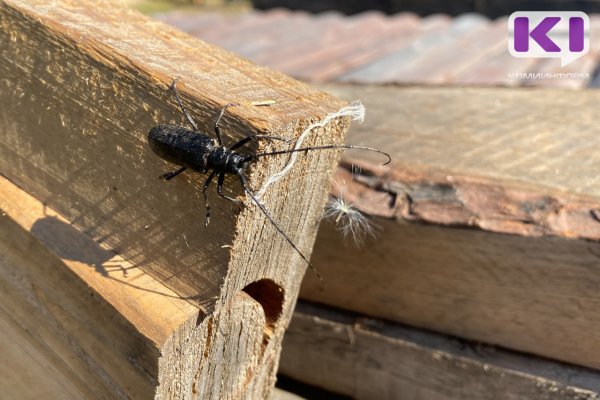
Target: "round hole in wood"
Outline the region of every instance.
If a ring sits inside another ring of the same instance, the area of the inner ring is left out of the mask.
[[[269,279],[261,279],[246,286],[243,290],[261,305],[264,311],[267,323],[271,328],[275,325],[283,310],[284,294],[283,288],[278,285],[273,281]]]

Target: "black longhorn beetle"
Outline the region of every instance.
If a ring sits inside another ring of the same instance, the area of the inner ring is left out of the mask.
[[[308,259],[282,229],[249,187],[245,173],[247,166],[262,157],[286,154],[296,152],[331,149],[362,149],[377,152],[386,155],[388,160],[384,165],[391,161],[389,154],[373,148],[348,145],[326,145],[251,154],[241,154],[236,152],[252,140],[264,139],[291,142],[285,138],[274,136],[253,134],[242,139],[229,148],[223,145],[219,123],[227,108],[239,104],[231,103],[226,105],[221,111],[214,125],[216,140],[200,130],[183,105],[176,87],[178,78],[172,82],[170,87],[173,91],[179,106],[182,112],[193,129],[172,125],[158,125],[152,128],[148,134],[149,145],[156,154],[167,161],[180,166],[177,170],[163,174],[158,178],[170,180],[188,169],[205,174],[211,171],[203,186],[202,193],[205,201],[206,215],[204,224],[208,226],[210,215],[210,208],[206,191],[213,180],[217,175],[217,191],[218,195],[236,204],[242,204],[239,200],[228,196],[223,193],[223,185],[226,174],[238,176],[240,182],[244,190],[255,204],[277,230],[308,265],[322,282],[322,277]]]

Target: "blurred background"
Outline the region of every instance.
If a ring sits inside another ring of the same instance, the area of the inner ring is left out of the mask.
[[[249,1],[241,0],[171,1],[130,0],[132,6],[207,42],[226,48],[255,62],[307,81],[391,84],[435,84],[566,87],[575,88],[598,85],[598,35],[595,23],[591,23],[591,48],[589,53],[575,64],[561,70],[558,59],[516,59],[506,51],[507,29],[507,16],[517,10],[577,10],[587,12],[592,21],[596,21],[600,5],[599,1],[462,1],[367,1],[261,0]],[[555,73],[584,73],[562,79],[535,78],[530,80],[523,73]]]

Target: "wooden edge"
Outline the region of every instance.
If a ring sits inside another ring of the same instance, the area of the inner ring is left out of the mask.
[[[460,340],[308,303],[299,302],[285,339],[280,368],[283,375],[359,399],[395,399],[402,397],[431,400],[476,398],[481,399],[597,399],[600,389],[598,372],[549,361],[477,343]]]
[[[226,303],[244,287],[262,279],[270,279],[285,290],[287,317],[306,264],[247,198],[243,211],[209,191],[213,214],[211,226],[205,229],[201,184],[207,177],[191,173],[166,184],[157,177],[174,166],[160,159],[147,147],[147,130],[160,123],[182,125],[182,115],[168,87],[177,76],[183,102],[203,131],[213,133],[215,120],[225,103],[240,103],[223,115],[222,130],[226,143],[254,133],[266,132],[295,139],[308,124],[338,109],[346,103],[284,75],[253,64],[110,1],[95,2],[45,1],[26,2],[7,0],[0,3],[1,42],[5,44],[2,57],[12,62],[0,64],[2,125],[3,139],[0,143],[0,167],[3,174],[72,221],[75,225],[208,313]],[[290,174],[267,192],[262,201],[281,226],[308,257],[334,167],[338,159],[337,152],[305,155]],[[348,118],[341,118],[316,131],[306,144],[341,143],[348,126]],[[287,160],[286,156],[257,163],[249,170],[250,186],[256,190],[265,179],[281,169]],[[224,183],[226,193],[232,196],[244,195],[236,176],[228,176]],[[250,105],[257,100],[274,101],[267,108]]]
[[[42,393],[44,388],[60,397],[89,398],[130,398],[135,399],[184,397],[209,398],[214,395],[229,398],[267,398],[274,382],[272,372],[276,368],[280,342],[271,339],[263,306],[248,293],[240,292],[219,312],[207,318],[198,309],[147,274],[101,246],[54,211],[4,178],[0,177],[1,240],[0,275],[0,317],[2,328],[14,341],[1,343],[7,354],[6,362],[12,372],[0,381],[0,388],[16,393]],[[24,369],[41,385],[34,390],[28,382],[13,373]]]
[[[550,236],[577,239],[600,240],[600,202],[590,197],[553,191],[546,188],[488,178],[456,174],[449,171],[423,170],[396,165],[392,167],[380,166],[364,161],[345,159],[337,171],[332,192],[334,196],[344,198],[366,214],[399,220],[448,226],[473,228],[489,232],[512,234],[533,237]]]
[[[522,235],[549,235],[596,240],[599,234],[596,212],[599,194],[594,180],[597,161],[592,146],[574,147],[573,143],[588,143],[595,138],[595,109],[600,93],[596,91],[509,89],[451,87],[395,87],[391,86],[328,84],[321,88],[344,99],[361,99],[368,111],[365,123],[350,130],[347,138],[351,144],[380,148],[391,154],[393,161],[387,168],[378,166],[380,155],[367,152],[349,154],[345,162],[359,164],[361,159],[367,174],[375,175],[363,181],[384,197],[371,206],[363,202],[364,210],[378,215],[442,225],[472,227],[490,231]],[[578,113],[563,113],[570,107],[577,107]],[[385,191],[396,198],[385,198]]]

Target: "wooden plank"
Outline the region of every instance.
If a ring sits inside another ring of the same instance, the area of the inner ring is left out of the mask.
[[[600,168],[600,154],[594,149],[597,141],[595,104],[600,103],[600,92],[593,90],[588,91],[519,89],[432,87],[416,87],[406,88],[352,85],[322,85],[324,90],[346,99],[361,99],[368,111],[365,123],[354,125],[348,138],[349,143],[370,145],[391,152],[397,165],[424,170],[431,169],[518,182],[537,188],[541,186],[564,192],[600,198],[600,179],[596,173]],[[382,159],[365,151],[349,153],[352,158],[378,163]],[[574,108],[578,112],[566,112]]]
[[[240,292],[219,311],[208,316],[137,267],[101,246],[51,209],[3,178],[0,182],[0,325],[8,335],[0,345],[9,349],[2,365],[11,370],[0,382],[3,393],[16,393],[10,398],[23,398],[22,394],[45,390],[62,398],[107,399],[124,398],[139,399],[158,398],[267,398],[274,382],[273,372],[279,346],[262,305],[245,292]],[[28,370],[41,386],[35,387],[17,372]]]
[[[62,379],[57,379],[63,387],[74,386],[91,398],[121,398],[127,396],[142,398],[153,395],[157,377],[158,346],[163,345],[175,329],[189,318],[198,317],[198,310],[159,283],[110,252],[103,249],[87,236],[71,226],[53,211],[3,178],[1,182],[2,236],[0,242],[1,250],[2,320],[9,329],[17,331],[30,346],[20,345],[53,367],[47,379],[62,375]]]
[[[418,400],[485,399],[578,399],[599,399],[600,388],[598,372],[522,355],[497,348],[438,335],[358,315],[300,302],[297,308],[286,336],[280,366],[281,374],[359,399],[395,399],[402,398]]]
[[[4,397],[17,399],[48,398],[72,400],[93,398],[93,393],[83,385],[79,384],[76,379],[69,379],[68,374],[64,374],[59,367],[60,363],[49,354],[38,350],[27,338],[27,334],[12,323],[10,316],[4,313],[4,309],[0,309],[0,350],[3,361],[0,365],[0,385]]]
[[[596,310],[600,299],[595,288],[600,284],[600,276],[594,272],[599,259],[596,241],[600,235],[600,228],[591,213],[600,203],[591,207],[572,199],[569,206],[563,207],[566,200],[545,194],[515,191],[496,183],[488,186],[455,175],[453,182],[432,178],[430,173],[405,179],[373,180],[373,187],[364,184],[346,185],[342,188],[345,199],[360,209],[376,217],[378,208],[387,214],[371,219],[378,233],[360,248],[344,240],[332,224],[322,224],[313,256],[321,267],[328,289],[322,293],[310,278],[303,284],[303,298],[421,327],[592,367],[599,367],[596,342],[600,339],[593,327],[600,323]],[[390,198],[375,187],[409,187],[392,210],[388,208]],[[351,178],[348,172],[337,176],[341,180]],[[564,237],[579,232],[582,236],[576,239]],[[362,164],[363,171],[370,175],[373,171]],[[521,211],[531,205],[531,213]],[[504,214],[514,210],[516,214]]]
[[[158,332],[144,332],[126,311],[133,305],[121,292],[126,285],[112,287],[119,295],[105,294],[102,301],[112,306],[122,300],[115,317],[127,320],[113,338],[130,331],[139,333],[121,346],[128,346],[135,337],[148,352],[149,377],[139,396],[157,393],[157,397],[199,396],[266,397],[272,388],[282,334],[290,316],[306,264],[247,198],[242,211],[210,192],[213,214],[211,227],[205,229],[199,181],[206,178],[190,173],[167,184],[157,176],[174,168],[151,152],[145,139],[150,128],[160,123],[183,125],[180,111],[167,87],[174,77],[181,77],[179,88],[184,102],[203,131],[211,132],[218,112],[229,102],[241,103],[226,113],[221,125],[226,145],[258,131],[294,138],[309,124],[338,109],[345,103],[283,75],[256,66],[225,51],[206,44],[112,2],[31,1],[0,0],[0,172],[57,213],[97,245],[94,258],[75,259],[93,266],[93,277],[101,280],[105,258],[117,253],[131,266],[140,269],[138,280],[166,286],[169,293],[190,303],[194,317],[151,303],[145,313],[156,313],[173,325],[147,324]],[[262,201],[302,251],[309,255],[338,153],[322,152],[302,157],[290,174],[267,192]],[[78,325],[61,327],[73,342],[81,338],[90,348],[75,354],[63,347],[59,348],[72,362],[68,367],[89,379],[110,361],[102,345],[87,335],[99,322],[86,320]],[[251,186],[255,188],[285,165],[286,156],[257,163],[248,172]],[[127,397],[139,392],[129,384],[136,379],[135,359],[120,376],[118,362],[102,390],[110,391],[112,387],[127,387]],[[349,121],[340,118],[314,134],[307,143],[340,143]],[[25,287],[13,297],[24,321],[30,314],[22,303],[30,294]],[[235,197],[242,193],[236,179],[225,180],[226,193]],[[84,368],[76,357],[89,354],[96,367]],[[251,101],[273,101],[270,107],[252,107]],[[67,248],[56,254],[68,260],[75,250]],[[20,202],[8,199],[5,207],[18,210]],[[111,342],[118,349],[115,361],[128,350]],[[33,219],[23,229],[38,228]],[[30,270],[35,271],[39,264],[31,260]],[[200,363],[205,352],[210,362]],[[50,285],[48,293],[61,293]],[[9,235],[3,245],[12,246]],[[76,278],[65,282],[76,286]]]
[[[45,311],[52,311],[57,303],[68,304],[74,320],[82,324],[89,324],[84,315],[91,315],[95,321],[106,318],[112,321],[120,319],[104,300],[113,301],[113,306],[127,318],[135,330],[127,330],[119,334],[121,340],[129,335],[138,336],[137,330],[142,330],[150,348],[156,348],[166,338],[156,334],[163,328],[166,332],[177,327],[177,318],[198,319],[198,311],[187,302],[178,298],[161,284],[149,278],[116,255],[98,248],[92,240],[71,227],[52,211],[2,179],[2,198],[0,202],[0,223],[3,233],[12,236],[13,242],[30,246],[20,260],[18,277],[27,277],[29,284],[42,284],[43,290],[32,293],[38,301],[23,302],[16,307],[19,296],[11,299],[7,298],[13,287],[0,295],[0,351],[2,358],[0,365],[0,386],[4,397],[15,399],[35,398],[78,399],[118,398],[122,394],[115,390],[103,390],[97,386],[100,373],[80,379],[81,369],[68,366],[68,360],[64,360],[75,345],[87,352],[86,343],[79,338],[61,333],[59,329],[71,330],[63,318],[54,329],[42,329],[50,318]],[[103,264],[89,264],[63,258],[63,264],[56,262],[57,257],[42,248],[41,244],[48,243],[52,233],[57,240],[45,248],[59,252],[72,250],[72,243],[62,243],[66,239],[71,240],[78,238],[83,247],[78,250],[79,258],[95,259],[99,253],[107,262]],[[4,290],[12,283],[7,281],[8,263],[18,257],[15,248],[5,249],[4,234],[0,245],[0,287]],[[140,365],[130,356],[135,353],[142,361],[157,355],[150,351],[142,354],[139,348],[129,348],[127,353],[115,356],[116,362],[140,370]],[[22,206],[20,210],[28,210],[29,216],[14,212],[9,215],[2,208],[7,197],[16,194]],[[303,398],[292,391],[275,388],[272,400],[299,400]],[[103,325],[92,325],[92,333],[103,340],[118,332]],[[152,397],[144,390],[140,390],[133,380],[128,380],[127,387],[135,387],[135,393],[124,390],[131,399]],[[17,319],[22,307],[40,318],[31,326],[22,326],[31,319]],[[52,275],[65,280],[60,284],[56,281],[48,283],[42,266],[49,263],[54,269]],[[139,378],[144,389],[157,390],[150,385],[157,379],[149,380],[142,374]],[[32,265],[31,260],[39,251],[44,254],[43,265]],[[103,373],[113,380],[111,367],[103,364]],[[57,342],[66,341],[64,351],[57,352]],[[82,305],[80,300],[91,296],[96,300]],[[61,233],[48,229],[51,225],[63,227]],[[27,230],[27,224],[34,220],[38,228]],[[80,294],[76,288],[85,282],[85,288]],[[255,316],[239,315],[240,321]],[[114,357],[114,350],[103,346],[102,351],[110,351]],[[80,360],[80,354],[75,354],[73,360]],[[30,266],[29,274],[22,273]],[[157,313],[157,308],[166,312]],[[11,220],[14,215],[19,221]],[[74,274],[64,273],[70,270]]]
[[[322,224],[312,259],[321,266],[328,290],[320,292],[310,276],[303,284],[302,298],[358,312],[595,368],[600,367],[598,349],[600,319],[596,311],[600,299],[597,289],[600,284],[598,269],[600,226],[597,217],[600,201],[591,171],[600,169],[594,147],[576,145],[594,140],[594,107],[600,99],[597,92],[489,90],[485,89],[402,89],[326,87],[339,95],[361,99],[371,113],[364,125],[356,125],[349,135],[349,143],[385,148],[396,160],[389,168],[376,165],[379,159],[363,153],[347,154],[345,167],[338,172],[334,192],[371,216],[378,233],[359,248],[344,240],[331,223]],[[577,104],[578,114],[561,113],[560,118],[552,116],[568,104]],[[352,179],[350,164],[361,166],[362,174]],[[558,171],[571,179],[563,179]]]

